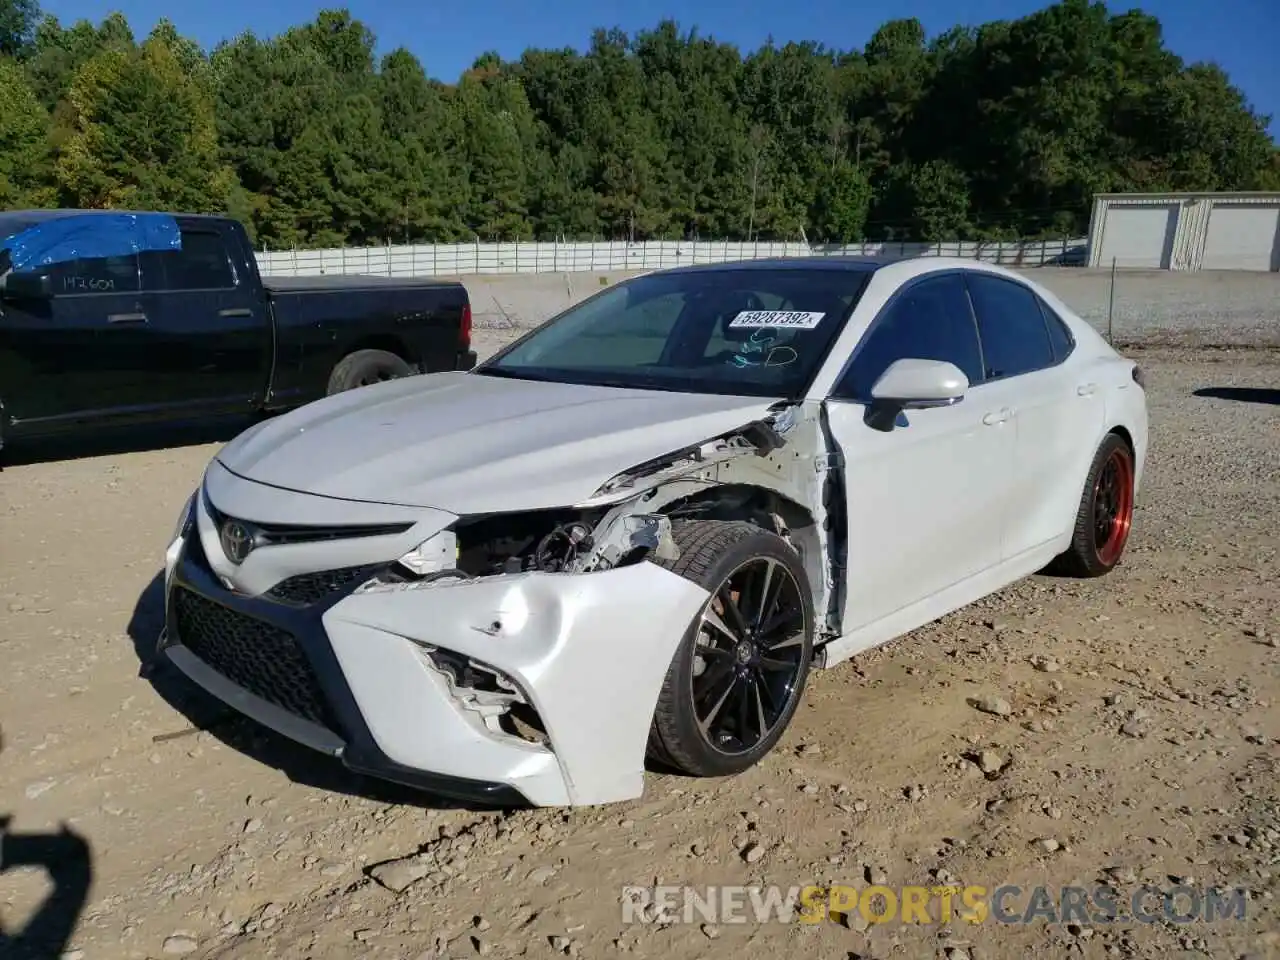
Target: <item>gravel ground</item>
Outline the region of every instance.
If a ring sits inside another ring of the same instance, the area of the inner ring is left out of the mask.
[[[725,782],[651,775],[644,800],[603,809],[501,813],[460,808],[352,777],[222,709],[167,671],[138,676],[159,624],[157,569],[176,512],[218,444],[204,443],[11,466],[0,475],[5,548],[0,558],[0,726],[0,814],[11,813],[13,834],[53,833],[66,823],[90,844],[93,881],[67,956],[88,960],[176,956],[234,958],[654,957],[775,957],[786,953],[837,958],[1264,957],[1280,955],[1280,649],[1277,523],[1280,519],[1280,353],[1257,349],[1198,350],[1161,346],[1131,350],[1148,372],[1153,441],[1127,560],[1110,577],[1086,583],[1036,577],[813,679],[802,708],[781,746],[757,769]],[[625,924],[618,899],[625,884],[843,884],[1023,886],[1006,907],[1022,913],[1031,886],[1114,884],[1125,902],[1140,886],[1243,889],[1245,918],[1190,923],[948,922],[868,924],[855,913],[829,924]],[[20,930],[51,888],[37,870],[8,870],[0,875],[0,930]],[[1252,279],[1221,300],[1224,331],[1280,321]],[[480,330],[486,350],[512,333]],[[1183,310],[1215,299],[1187,292]],[[1151,310],[1150,330],[1168,323]]]

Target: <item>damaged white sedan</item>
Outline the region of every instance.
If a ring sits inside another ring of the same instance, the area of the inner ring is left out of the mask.
[[[562,313],[472,371],[405,378],[333,396],[251,428],[218,453],[180,519],[166,557],[167,618],[159,649],[187,676],[240,712],[361,772],[451,795],[542,805],[606,803],[641,795],[646,758],[695,776],[745,771],[775,746],[796,710],[811,666],[830,667],[1053,564],[1077,575],[1102,575],[1122,557],[1148,445],[1142,374],[1051,293],[1023,276],[983,263],[932,258],[897,262],[798,258],[661,271],[620,283]]]

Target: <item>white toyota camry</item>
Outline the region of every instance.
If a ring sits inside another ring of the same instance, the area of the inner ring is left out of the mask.
[[[817,258],[745,262],[656,272],[620,283],[563,312],[472,371],[410,377],[339,394],[254,426],[221,449],[183,513],[166,555],[167,619],[159,649],[189,678],[246,715],[361,772],[455,796],[544,805],[608,803],[641,795],[646,758],[694,776],[727,776],[752,766],[776,744],[796,711],[811,666],[829,667],[1049,566],[1078,577],[1105,574],[1122,558],[1149,439],[1142,373],[1049,291],[1018,273],[971,261],[934,258],[890,262]]]

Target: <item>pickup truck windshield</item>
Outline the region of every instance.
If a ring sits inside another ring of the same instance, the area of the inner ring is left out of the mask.
[[[476,374],[589,385],[796,399],[806,388],[859,299],[872,272],[866,269],[759,268],[702,270],[654,274],[623,282],[578,304],[476,368]]]

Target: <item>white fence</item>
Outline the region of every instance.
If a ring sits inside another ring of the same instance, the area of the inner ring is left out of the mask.
[[[1084,262],[1087,238],[1064,239],[1026,242],[868,243],[841,246],[783,242],[682,241],[547,243],[543,242],[429,244],[311,250],[259,251],[256,257],[262,274],[279,276],[374,275],[401,277],[544,273],[634,271],[785,256],[955,256],[1015,266],[1076,265]]]

